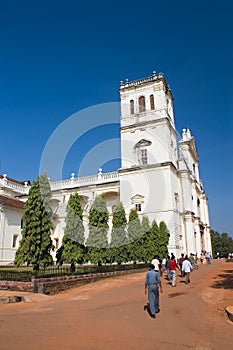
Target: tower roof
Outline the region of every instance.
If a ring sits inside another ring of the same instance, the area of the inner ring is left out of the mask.
[[[120,91],[134,87],[136,87],[142,85],[147,84],[158,81],[163,81],[167,91],[171,92],[169,85],[167,83],[163,73],[156,73],[154,70],[152,76],[131,81],[127,81],[129,80],[127,78],[124,83],[122,80],[120,83],[120,87],[119,89]]]

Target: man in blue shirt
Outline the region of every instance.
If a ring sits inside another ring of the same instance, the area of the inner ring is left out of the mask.
[[[161,279],[160,281],[159,273],[153,269],[155,268],[153,264],[150,264],[149,270],[146,274],[145,285],[145,295],[148,291],[149,311],[149,312],[152,318],[156,318],[156,313],[160,312],[159,305],[159,286],[161,294],[163,290],[162,288]]]

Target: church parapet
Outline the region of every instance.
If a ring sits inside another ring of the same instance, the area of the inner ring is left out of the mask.
[[[106,183],[119,181],[119,177],[118,172],[110,172],[108,173],[103,173],[102,172],[101,177],[97,174],[98,175],[87,176],[85,177],[75,178],[53,182],[50,182],[50,186],[52,191],[63,189],[67,189],[75,187],[80,187],[85,186],[102,183]]]
[[[27,196],[30,186],[29,182],[26,181],[23,183],[18,182],[15,180],[8,179],[6,175],[4,173],[4,175],[0,177],[0,187],[5,190],[9,190],[15,193],[23,195],[26,194]]]
[[[148,83],[161,80],[164,81],[166,88],[166,89],[170,91],[170,88],[166,81],[163,73],[158,73],[158,74],[154,71],[152,76],[140,79],[139,79],[129,82],[127,78],[125,82],[121,81],[120,84],[120,90],[126,89],[134,87]]]

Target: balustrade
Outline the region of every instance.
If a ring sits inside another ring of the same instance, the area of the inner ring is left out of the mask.
[[[5,178],[1,179],[0,180],[0,184],[2,184],[2,186],[8,189],[10,189],[21,194],[28,194],[29,187],[25,187],[24,185],[18,184],[14,182],[12,182],[9,180]]]
[[[51,189],[52,191],[55,190],[72,188],[73,187],[86,186],[94,184],[117,181],[119,177],[117,172],[109,172],[111,173],[105,173],[100,175],[102,176],[95,175],[78,178],[75,178],[53,182],[50,183]]]

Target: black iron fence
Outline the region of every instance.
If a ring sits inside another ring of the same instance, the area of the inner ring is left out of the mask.
[[[60,267],[53,266],[38,270],[39,271],[28,270],[28,268],[24,270],[21,267],[20,269],[14,268],[3,268],[5,267],[0,268],[0,280],[9,281],[13,281],[28,282],[35,278],[43,278],[58,277],[76,275],[111,272],[122,271],[139,270],[147,268],[149,264],[142,263],[138,264],[133,264],[111,265],[103,265],[99,266],[93,265],[76,265],[73,270],[69,265]]]

